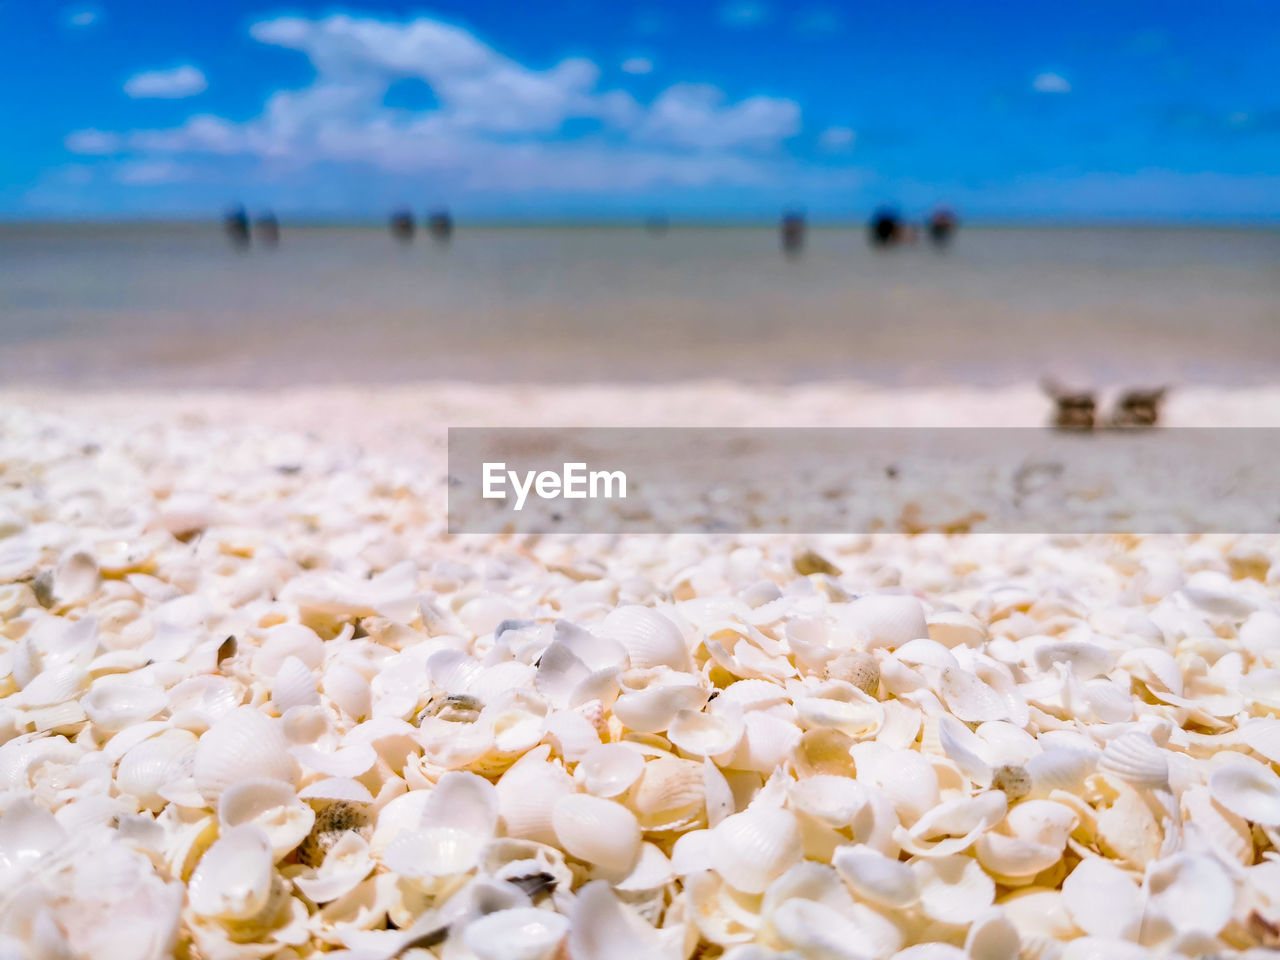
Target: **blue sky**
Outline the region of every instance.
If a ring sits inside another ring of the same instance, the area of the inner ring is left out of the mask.
[[[1275,64],[1280,18],[1264,0],[1038,3],[840,3],[827,0],[640,0],[410,4],[388,0],[342,5],[241,0],[158,3],[148,0],[0,0],[0,125],[0,218],[213,216],[234,200],[293,216],[379,217],[393,204],[448,204],[464,216],[507,217],[761,217],[798,204],[818,219],[862,216],[879,202],[896,202],[913,214],[946,202],[973,219],[1280,220],[1280,91]]]

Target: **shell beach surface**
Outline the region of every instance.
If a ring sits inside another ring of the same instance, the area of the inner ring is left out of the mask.
[[[516,387],[350,394],[59,397],[17,394],[0,399],[0,958],[449,958],[453,960],[646,960],[650,958],[987,960],[1276,955],[1280,942],[1280,540],[1256,536],[450,536],[445,533],[443,426],[527,418],[546,421],[758,422],[992,422],[1013,408],[1041,423],[1034,391],[898,398],[836,387],[772,395],[711,385],[646,392],[547,390],[531,405]],[[1172,422],[1265,423],[1276,396],[1201,392],[1171,402]]]

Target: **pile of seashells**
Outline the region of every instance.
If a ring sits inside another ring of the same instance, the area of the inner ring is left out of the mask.
[[[173,423],[114,431],[20,410],[1,411],[0,433],[0,958],[340,958],[648,960],[652,958],[986,960],[1275,954],[1280,938],[1280,545],[1275,538],[713,536],[536,538],[443,536],[438,472],[414,470],[306,439]]]

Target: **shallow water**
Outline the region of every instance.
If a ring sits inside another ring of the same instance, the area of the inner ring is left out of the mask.
[[[945,254],[924,246],[879,253],[867,248],[861,229],[814,229],[804,255],[791,261],[779,255],[775,231],[761,228],[676,228],[658,236],[627,228],[460,228],[447,248],[422,237],[402,248],[381,228],[288,228],[278,249],[235,253],[215,226],[0,226],[0,376],[5,382],[140,386],[251,386],[453,379],[566,382],[716,378],[765,383],[851,378],[906,385],[1024,381],[1047,375],[1086,381],[1251,383],[1272,380],[1280,359],[1280,233],[1269,231],[1121,229],[965,229]]]

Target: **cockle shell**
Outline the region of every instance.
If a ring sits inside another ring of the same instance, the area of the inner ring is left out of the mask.
[[[632,667],[643,669],[664,666],[676,671],[685,671],[689,664],[689,653],[679,628],[660,612],[649,607],[637,605],[629,605],[615,608],[593,629],[598,635],[621,644],[626,650]]]
[[[683,752],[696,757],[721,757],[729,755],[737,748],[745,732],[745,728],[741,713],[738,709],[726,709],[717,711],[684,709],[679,711],[669,725],[666,734],[673,745]]]
[[[507,836],[527,839],[549,844],[556,843],[556,833],[552,823],[552,814],[560,799],[574,793],[575,789],[573,778],[558,764],[548,761],[549,748],[544,746],[526,754],[502,775],[495,786],[499,809]]]
[[[648,831],[685,829],[702,819],[705,812],[705,792],[703,764],[668,756],[649,760],[627,796],[627,804],[635,813],[642,829]]]
[[[856,895],[878,905],[892,909],[906,909],[918,901],[920,893],[916,874],[909,865],[866,846],[859,845],[838,847],[831,862],[844,881]]]
[[[1138,887],[1124,872],[1105,860],[1087,859],[1080,863],[1064,881],[1062,892],[1063,903],[1074,922],[1088,934],[1119,939],[1135,939],[1140,928],[1145,907],[1144,897]]]
[[[193,775],[197,789],[211,804],[216,802],[224,791],[240,780],[252,778],[276,779],[292,784],[297,782],[299,770],[292,756],[280,722],[251,707],[239,707],[225,715],[200,737],[194,757]]]
[[[972,922],[990,907],[994,899],[995,885],[975,860],[963,854],[937,857],[921,858],[911,865],[919,886],[921,910],[931,919],[948,924],[964,924]]]
[[[711,865],[726,884],[746,893],[763,893],[771,881],[782,875],[789,867],[801,860],[803,851],[799,825],[794,814],[787,810],[768,806],[754,805],[746,810],[726,818],[712,830],[709,849]]]
[[[1134,732],[1123,734],[1108,743],[1103,750],[1098,762],[1099,771],[1141,788],[1163,786],[1167,784],[1169,773],[1168,762],[1163,753],[1148,734]]]
[[[154,737],[144,740],[126,751],[120,760],[116,775],[116,785],[121,792],[133,795],[144,808],[157,812],[168,802],[163,792],[191,774],[196,748],[196,737],[187,731],[167,730]]]
[[[277,711],[282,715],[294,707],[317,706],[320,700],[312,670],[300,659],[292,655],[285,658],[276,673],[271,688],[271,701]]]
[[[929,637],[929,631],[923,606],[916,598],[904,595],[884,594],[873,594],[858,598],[849,605],[847,612],[847,622],[865,642],[868,647],[885,647],[892,649],[915,639]]]
[[[229,829],[205,852],[188,884],[188,901],[195,914],[220,920],[249,921],[259,918],[273,906],[273,886],[278,882],[269,840],[264,830],[253,824],[244,824]]]

